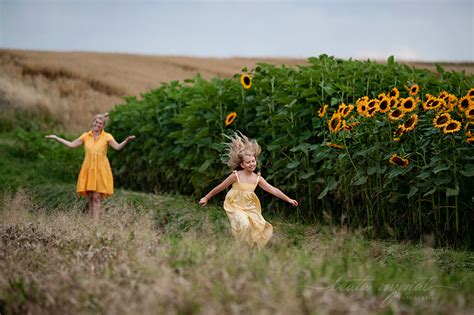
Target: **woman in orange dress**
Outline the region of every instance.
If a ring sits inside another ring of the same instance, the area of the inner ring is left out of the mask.
[[[114,139],[112,135],[104,131],[108,118],[108,114],[99,114],[94,117],[92,128],[90,131],[84,133],[78,138],[72,142],[61,138],[53,134],[45,137],[54,140],[70,148],[76,148],[84,144],[85,156],[77,182],[77,192],[81,195],[88,197],[88,207],[91,216],[96,222],[99,218],[101,208],[100,203],[102,197],[108,197],[113,194],[114,186],[112,173],[107,156],[108,145],[118,151],[124,148],[126,144],[135,138],[135,136],[128,136],[122,143],[117,143]]]

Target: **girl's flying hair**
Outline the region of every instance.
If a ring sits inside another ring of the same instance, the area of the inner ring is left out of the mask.
[[[232,136],[225,136],[231,141],[225,144],[226,148],[224,159],[225,163],[230,166],[232,170],[240,170],[242,169],[240,165],[243,161],[243,157],[247,155],[257,158],[261,152],[261,148],[258,143],[254,139],[250,139],[241,133],[236,131]]]

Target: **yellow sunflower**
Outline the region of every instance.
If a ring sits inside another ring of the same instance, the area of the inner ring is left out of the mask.
[[[448,124],[451,119],[451,117],[449,113],[438,113],[438,115],[434,118],[433,123],[435,127],[439,129],[443,128]]]
[[[389,111],[391,107],[390,106],[390,99],[384,96],[380,101],[379,104],[379,109],[380,113],[385,113]]]
[[[357,109],[358,114],[362,116],[367,117],[368,103],[368,98],[366,97],[362,98],[360,98],[356,101]]]
[[[403,125],[405,132],[412,131],[416,126],[418,122],[418,115],[414,114],[410,116],[411,117],[407,119]]]
[[[250,89],[252,85],[252,78],[247,74],[245,73],[241,75],[240,80],[242,85],[244,89]]]
[[[394,97],[390,97],[389,102],[389,107],[392,108],[398,108],[399,103],[398,99]]]
[[[376,112],[379,110],[379,100],[377,99],[372,99],[368,101],[367,108],[368,106],[367,113],[368,117],[374,117]]]
[[[393,98],[398,99],[400,94],[399,95],[399,90],[395,87],[388,93],[388,97],[389,96]]]
[[[344,117],[348,117],[350,113],[351,113],[354,108],[354,105],[350,104],[344,108],[342,112],[342,116]]]
[[[401,119],[403,118],[405,114],[404,111],[398,108],[396,109],[391,111],[389,115],[389,119],[392,121],[396,121]]]
[[[396,154],[394,154],[390,157],[389,162],[392,164],[398,166],[404,167],[408,166],[409,162],[409,160],[405,158],[400,157]]]
[[[339,130],[340,130],[342,123],[341,119],[341,115],[337,113],[334,113],[331,119],[330,119],[328,123],[329,129],[332,132],[336,132]]]
[[[448,124],[443,128],[443,133],[445,134],[454,133],[458,132],[461,128],[461,122],[460,122],[456,120],[452,119],[453,120],[450,120]]]
[[[227,126],[233,123],[233,122],[237,116],[237,113],[236,112],[232,112],[230,113],[226,116],[226,118],[225,122],[226,126]]]
[[[466,142],[469,144],[473,144],[474,142],[474,136],[466,138]]]
[[[338,149],[342,149],[346,148],[342,145],[334,143],[329,142],[325,144],[327,145],[327,146]]]
[[[467,92],[466,96],[472,100],[474,101],[474,88],[472,88]]]
[[[468,96],[464,96],[459,100],[458,105],[459,109],[464,112],[465,111],[470,107],[473,102],[471,100]]]
[[[422,106],[425,111],[427,111],[432,109],[433,103],[436,99],[437,98],[430,97],[426,99],[426,101],[422,103]]]
[[[404,112],[411,112],[416,109],[416,104],[414,99],[412,98],[414,97],[409,97],[401,100],[401,107]]]
[[[403,124],[399,124],[397,128],[394,132],[394,134],[393,132],[395,138],[399,138],[404,134],[405,130],[405,129]]]
[[[419,91],[419,86],[416,84],[412,85],[409,89],[409,94],[412,95],[417,95]]]
[[[320,118],[323,118],[325,115],[327,111],[328,105],[325,104],[322,108],[319,109],[318,114]]]
[[[338,108],[337,111],[337,113],[341,115],[342,117],[343,115],[343,113],[344,109],[348,106],[344,103],[341,103]]]
[[[474,107],[470,107],[466,110],[465,114],[466,112],[466,115],[467,119],[472,120],[474,120]]]
[[[438,96],[438,98],[443,98],[447,96],[448,95],[450,94],[446,91],[442,91]]]

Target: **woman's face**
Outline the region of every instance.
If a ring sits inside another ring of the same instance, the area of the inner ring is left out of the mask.
[[[102,120],[98,118],[97,117],[94,121],[93,126],[94,131],[99,132],[101,132],[103,129],[104,128],[104,124]]]
[[[245,155],[241,164],[240,165],[242,168],[243,169],[247,171],[252,172],[255,170],[256,166],[256,159],[254,156],[246,155]]]

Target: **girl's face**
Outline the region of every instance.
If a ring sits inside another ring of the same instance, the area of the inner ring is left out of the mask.
[[[93,127],[94,131],[99,132],[101,132],[103,130],[104,126],[104,124],[102,120],[98,118],[96,118],[93,124]]]
[[[256,166],[256,158],[253,156],[248,155],[244,155],[243,160],[240,165],[244,171],[252,172],[255,170]]]

